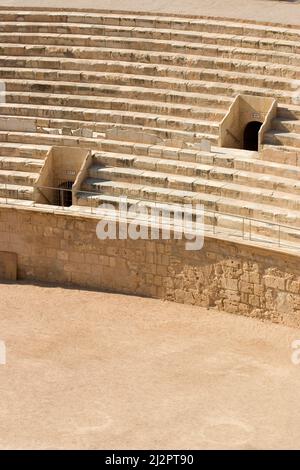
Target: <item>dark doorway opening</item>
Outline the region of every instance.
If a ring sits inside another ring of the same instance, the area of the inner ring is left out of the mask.
[[[59,185],[59,189],[57,191],[57,205],[64,207],[70,207],[72,204],[72,190],[73,182],[71,181],[68,181],[64,182]]]
[[[244,131],[244,140],[243,138],[244,143],[243,147],[245,150],[258,151],[258,134],[260,129],[262,125],[263,124],[257,121],[252,121],[247,124]]]

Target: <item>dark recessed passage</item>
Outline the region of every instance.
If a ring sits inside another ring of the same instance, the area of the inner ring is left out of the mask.
[[[245,150],[258,151],[258,137],[259,131],[262,125],[262,123],[257,121],[252,121],[247,124],[244,131],[244,137],[243,141],[244,143],[243,147]]]
[[[72,204],[72,190],[73,182],[71,181],[68,181],[64,182],[59,185],[59,189],[57,191],[57,205],[65,207],[70,207]]]

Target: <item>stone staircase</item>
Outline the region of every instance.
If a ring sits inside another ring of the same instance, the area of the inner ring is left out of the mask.
[[[46,155],[50,147],[39,145],[33,145],[22,143],[1,141],[0,142],[0,202],[15,202],[15,200],[29,202],[33,201],[33,187],[43,166]]]
[[[222,19],[190,18],[171,16],[85,12],[35,11],[14,11],[2,9],[0,31],[0,78],[6,82],[6,104],[1,106],[1,113],[7,116],[24,116],[49,118],[54,128],[88,125],[94,131],[101,133],[114,126],[143,129],[161,138],[191,142],[206,138],[216,145],[219,125],[236,94],[245,93],[276,97],[285,110],[295,106],[295,94],[300,86],[300,29],[295,27],[266,25]],[[299,143],[293,130],[283,131],[276,125],[266,139],[266,144],[298,148]]]
[[[262,24],[255,22],[210,18],[188,18],[183,16],[79,11],[60,11],[25,9],[4,9],[0,9],[0,78],[6,85],[6,102],[0,104],[0,116],[23,122],[24,130],[0,130],[0,197],[31,198],[37,174],[42,166],[46,149],[53,145],[83,146],[94,150],[93,164],[79,194],[78,205],[97,205],[101,202],[118,203],[118,197],[122,195],[146,205],[156,204],[203,203],[206,209],[206,224],[233,228],[245,223],[244,218],[253,218],[251,231],[277,237],[278,227],[261,223],[282,224],[300,228],[300,202],[299,167],[280,162],[262,161],[257,153],[217,148],[219,126],[235,97],[241,93],[277,98],[278,114],[265,138],[264,147],[300,153],[300,29],[295,26]],[[140,131],[150,134],[160,141],[159,146],[110,140],[105,133],[112,129],[122,129],[134,135]],[[210,154],[192,148],[203,138],[209,140],[215,148]],[[282,228],[281,238],[297,243],[299,235],[286,227]],[[5,153],[9,145],[12,153]]]
[[[184,203],[194,205],[203,204],[205,211],[205,224],[210,227],[231,230],[233,235],[238,232],[241,237],[242,230],[247,240],[252,233],[258,239],[272,238],[287,242],[291,245],[298,243],[300,236],[300,167],[265,161],[258,158],[256,152],[243,151],[213,147],[212,152],[208,152],[155,145],[137,144],[130,142],[119,142],[106,140],[101,143],[101,151],[94,153],[88,176],[82,185],[82,190],[78,195],[77,205],[93,207],[111,203],[118,208],[121,196],[126,196],[128,204],[174,210]]]

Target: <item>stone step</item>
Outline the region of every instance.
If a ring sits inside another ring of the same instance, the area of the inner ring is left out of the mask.
[[[76,96],[95,97],[99,97],[124,98],[136,100],[161,102],[166,103],[176,103],[195,106],[198,100],[201,105],[205,98],[206,93],[211,96],[209,88],[202,93],[196,91],[192,92],[175,91],[168,89],[150,88],[135,86],[137,87],[115,84],[86,84],[70,82],[66,82],[15,80],[5,80],[6,90],[10,95],[16,92],[28,93],[32,94],[36,93],[55,94],[67,96],[74,93],[76,89]],[[225,102],[225,106],[231,101],[227,99]],[[219,100],[222,101],[222,95]]]
[[[286,146],[275,144],[274,145],[270,144],[264,144],[262,147],[261,157],[262,161],[266,161],[272,164],[278,164],[286,166],[284,167],[293,166],[300,167],[300,150],[295,147]]]
[[[279,105],[277,108],[277,117],[278,119],[295,120],[300,120],[300,102],[299,100],[299,104],[290,104],[287,106]]]
[[[134,38],[174,41],[182,41],[190,43],[199,43],[225,45],[234,47],[253,48],[270,50],[274,50],[274,39],[251,36],[235,35],[231,33],[192,31],[185,30],[154,27],[150,28],[142,27],[132,27],[116,25],[100,25],[56,22],[58,23],[12,22],[3,22],[0,26],[1,37],[5,36],[9,37],[8,34],[26,34],[57,35],[73,35],[87,37],[100,36]],[[276,39],[276,50],[281,52],[300,53],[300,48],[297,41],[280,40]]]
[[[272,175],[278,177],[282,177],[286,179],[299,180],[300,178],[300,168],[294,165],[281,162],[270,162],[258,159],[254,161],[251,159],[235,159],[234,167],[240,170],[253,171],[258,173],[262,173],[266,175]],[[221,161],[218,157],[217,162]]]
[[[270,223],[247,219],[240,217],[212,211],[205,209],[203,213],[203,219],[200,219],[199,212],[195,209],[184,207],[185,213],[191,216],[194,221],[198,216],[198,221],[203,220],[204,237],[208,233],[215,235],[228,236],[239,239],[248,240],[265,243],[283,247],[290,247],[298,248],[300,236],[300,229],[290,227],[274,225]],[[96,208],[99,215],[103,212],[104,214],[111,213],[111,208],[118,210],[121,202],[124,211],[124,197],[93,193],[77,192],[77,200],[78,210],[81,211],[83,207],[89,207],[94,214]],[[180,204],[176,204],[156,202],[131,198],[126,198],[126,202],[128,210],[130,209],[130,217],[129,221],[140,215],[140,208],[146,209],[148,214],[155,209],[155,213],[160,210],[160,217],[159,221],[163,222],[163,214],[170,213],[170,219],[165,216],[165,221],[172,224],[176,212],[181,213],[183,206]]]
[[[40,67],[47,68],[85,70],[101,71],[102,63],[108,61],[119,62],[123,61],[141,64],[148,64],[182,66],[183,68],[200,68],[217,69],[234,72],[238,72],[251,73],[276,76],[299,80],[300,74],[300,67],[286,64],[279,64],[262,61],[252,61],[233,58],[232,59],[219,57],[171,53],[167,52],[112,48],[72,48],[72,49],[60,46],[37,46],[7,45],[0,48],[0,66],[11,66],[13,60],[19,67],[32,67],[36,68],[38,63]]]
[[[21,132],[19,136],[20,137],[20,141],[10,142],[6,142],[2,139],[5,139],[6,133],[3,133],[3,136],[0,137],[0,157],[4,156],[26,158],[36,159],[37,160],[45,158],[47,153],[50,149],[50,146],[44,145],[38,145],[22,143],[22,138],[23,134]]]
[[[144,156],[128,154],[104,152],[96,152],[93,157],[93,164],[89,170],[89,176],[93,178],[98,178],[98,170],[105,166],[114,167],[128,167],[140,170],[148,170],[198,178],[205,178],[211,180],[230,182],[256,188],[261,188],[268,189],[300,195],[300,182],[296,179],[300,174],[300,168],[296,173],[293,171],[293,179],[285,177],[281,174],[281,176],[252,171],[233,168],[227,168],[213,164],[205,164],[198,162],[190,162],[151,156]]]
[[[6,103],[13,103],[62,107],[67,106],[72,107],[102,109],[144,113],[157,114],[179,117],[185,117],[193,119],[201,119],[203,116],[203,107],[206,106],[215,108],[220,107],[223,109],[230,106],[232,99],[228,97],[214,97],[214,95],[198,94],[195,98],[195,105],[188,105],[184,104],[184,100],[178,96],[178,102],[163,102],[125,98],[126,94],[122,95],[122,100],[114,97],[102,97],[86,95],[76,95],[44,93],[38,93],[14,92],[7,92],[5,96]]]
[[[33,186],[37,179],[39,175],[39,173],[29,173],[25,171],[4,170],[0,170],[0,183],[7,184],[11,184],[25,186]]]
[[[219,127],[217,122],[208,121],[190,121],[181,120],[181,121],[169,119],[168,122],[159,123],[157,116],[153,116],[151,125],[166,125],[167,128],[175,128],[186,131],[207,134],[207,139],[214,140],[209,136],[217,136],[218,134]],[[60,96],[60,103],[64,103],[69,95],[51,95],[51,99],[48,94],[46,95],[39,93],[29,95],[25,93],[17,92],[12,94],[7,93],[7,103],[0,106],[2,114],[5,114],[4,109],[8,109],[10,113],[11,106],[8,104],[15,99],[25,103],[29,102],[46,103],[50,102],[53,107],[54,97]],[[277,133],[273,131],[266,134],[264,144],[280,144],[293,146],[298,148],[300,145],[299,141],[300,137],[299,133]],[[135,120],[139,117],[140,124],[144,126],[149,125],[149,119],[144,120],[142,116],[138,116],[134,113]],[[115,101],[104,98],[106,106],[115,106]],[[135,100],[127,100],[129,109],[136,107],[136,103]],[[89,97],[84,96],[83,98],[91,105],[95,100],[93,100]],[[167,109],[163,106],[163,113],[170,109],[167,105]],[[144,102],[141,103],[142,109],[147,107]],[[74,105],[78,105],[78,100],[76,96]],[[176,113],[180,107],[176,104]],[[71,101],[74,102],[73,97],[70,97]],[[120,106],[124,106],[124,102],[122,102]],[[70,104],[68,99],[66,103]],[[201,113],[201,108],[198,112]]]
[[[300,134],[300,119],[296,120],[292,120],[277,118],[272,121],[272,128],[275,132],[279,131],[280,132],[290,132],[298,134]]]
[[[4,109],[1,109],[0,129],[4,130],[13,131],[23,130],[25,132],[43,132],[51,134],[64,135],[84,135],[84,131],[89,130],[85,133],[93,135],[103,133],[103,138],[105,138],[105,131],[107,130],[108,124],[104,122],[86,121],[73,119],[61,119],[24,116],[20,113],[25,109],[22,107],[15,108],[9,106]],[[5,114],[10,111],[16,111],[16,114]],[[113,123],[109,124],[112,128]],[[31,108],[29,111],[33,111]],[[80,132],[82,130],[82,134]]]
[[[13,184],[6,184],[0,183],[0,197],[3,198],[9,198],[15,200],[27,200],[32,201],[34,196],[33,197],[34,190],[32,186],[24,186]],[[6,201],[12,203],[17,202],[15,201]]]
[[[154,115],[145,115],[129,113],[111,113],[108,111],[96,113],[92,110],[84,109],[80,110],[71,108],[66,109],[48,108],[46,106],[37,108],[33,106],[29,108],[24,105],[4,105],[0,107],[2,118],[2,122],[0,121],[0,129],[32,131],[46,131],[57,133],[64,129],[69,129],[76,134],[81,129],[88,129],[94,133],[101,133],[105,134],[107,130],[117,126],[125,127],[129,130],[137,131],[137,130],[154,133],[152,126],[163,126],[157,129],[166,129],[166,132],[184,129],[191,132],[197,130],[205,132],[210,131],[217,136],[218,124],[213,122],[207,121],[184,120],[179,118],[158,117]],[[52,116],[61,116],[61,118],[56,118]],[[92,119],[99,118],[95,122]],[[66,115],[66,119],[62,118]]]
[[[300,211],[289,210],[260,203],[217,196],[216,194],[199,193],[192,191],[183,191],[181,190],[135,183],[130,183],[122,181],[103,181],[89,178],[83,182],[82,191],[87,192],[98,193],[120,197],[124,196],[141,200],[148,200],[165,203],[190,204],[203,204],[206,210],[212,210],[242,217],[254,218],[262,222],[269,222],[289,225],[295,227],[300,227]]]
[[[37,92],[65,94],[73,93],[76,86],[76,94],[81,95],[123,97],[145,100],[149,100],[196,105],[198,99],[202,100],[205,94],[217,96],[227,96],[234,97],[238,94],[252,94],[258,96],[268,96],[280,100],[280,103],[293,104],[294,100],[294,92],[278,90],[241,85],[233,85],[228,88],[228,84],[224,83],[201,81],[189,81],[176,79],[148,77],[141,77],[139,84],[136,77],[118,75],[114,74],[110,75],[106,74],[103,78],[104,83],[100,81],[96,84],[87,83],[75,82],[48,80],[6,79],[5,82],[7,92],[27,92],[32,93]]]
[[[239,47],[235,45],[225,45],[206,43],[199,43],[165,39],[160,39],[136,37],[100,36],[71,34],[43,33],[0,33],[0,39],[1,49],[5,51],[6,47],[10,50],[17,51],[20,44],[24,45],[26,53],[28,46],[30,51],[33,45],[39,44],[39,50],[50,47],[61,48],[70,48],[71,53],[78,55],[77,48],[87,49],[89,58],[96,58],[96,50],[104,48],[113,49],[120,49],[152,51],[157,51],[180,54],[194,55],[194,54],[203,56],[228,58],[273,63],[300,66],[300,55],[296,53],[279,51],[276,47],[271,50],[264,49]]]
[[[229,83],[233,86],[239,85],[248,87],[284,91],[284,90],[294,92],[299,85],[298,81],[279,76],[262,75],[248,72],[247,73],[226,71],[220,69],[189,69],[182,67],[168,65],[142,64],[131,62],[103,61],[97,61],[97,65],[98,71],[86,70],[83,62],[81,70],[56,70],[52,68],[43,68],[44,62],[42,61],[36,64],[35,68],[28,57],[30,68],[16,66],[19,58],[9,57],[10,67],[5,59],[0,59],[1,66],[0,73],[0,78],[7,79],[19,79],[50,80],[87,83],[109,83],[124,84],[136,86],[153,86],[158,84],[158,88],[164,88],[179,89],[183,91],[197,91],[198,87],[204,82],[220,83],[223,87],[225,83]]]
[[[21,116],[25,118],[34,117],[44,119],[58,119],[72,121],[91,121],[99,125],[103,122],[143,125],[146,127],[156,127],[158,126],[182,129],[191,129],[199,127],[202,121],[207,126],[211,126],[211,130],[216,134],[216,127],[225,115],[225,110],[207,107],[197,108],[198,120],[191,117],[179,117],[164,115],[158,116],[156,113],[93,108],[66,106],[60,107],[53,105],[36,105],[24,103],[1,103],[0,106],[1,115],[6,116]]]
[[[222,167],[229,168],[266,175],[272,175],[277,177],[290,178],[293,180],[299,180],[300,176],[300,168],[294,164],[283,161],[283,159],[281,151],[277,149],[281,157],[282,161],[277,161],[279,162],[264,160],[260,155],[258,159],[256,153],[241,150],[212,147],[211,152],[210,153],[200,152],[192,152],[191,150],[173,151],[175,149],[165,149],[160,151],[153,147],[145,155],[160,155],[163,158],[178,158],[179,160],[186,161],[196,162],[200,164],[205,164]],[[127,149],[131,149],[129,145]],[[112,144],[112,149],[115,149]]]
[[[217,141],[217,136],[205,134],[181,131],[181,120],[159,119],[155,121],[155,117],[149,122],[148,116],[147,119],[147,124],[166,126],[159,128],[148,127],[140,124],[124,124],[132,121],[131,116],[122,116],[123,121],[117,122],[118,116],[111,116],[107,114],[101,117],[108,119],[116,118],[115,122],[108,122],[104,120],[103,122],[73,120],[34,117],[20,116],[20,112],[25,110],[22,108],[6,108],[8,112],[17,111],[14,116],[3,114],[8,120],[5,125],[5,129],[11,131],[18,131],[21,129],[17,125],[17,121],[13,121],[9,123],[9,118],[17,119],[21,122],[25,132],[32,132],[58,135],[62,138],[66,135],[77,137],[88,137],[99,140],[104,139],[108,131],[120,129],[127,132],[134,138],[137,132],[151,136],[162,140],[167,139],[190,142],[197,141],[204,137],[213,141]],[[143,122],[143,118],[136,115],[132,122]],[[34,109],[30,109],[34,115]]]
[[[39,173],[43,166],[45,160],[39,159],[34,159],[22,157],[6,156],[0,156],[0,170],[17,171],[31,173]]]
[[[76,121],[70,121],[62,128],[59,126],[66,121],[57,122],[53,122],[49,115],[48,109],[44,109],[43,115],[48,116],[48,120],[34,118],[34,122],[38,122],[38,126],[36,132],[28,131],[23,134],[23,142],[37,143],[41,143],[45,145],[80,145],[86,147],[99,148],[99,142],[105,138],[106,132],[119,129],[128,132],[133,140],[137,140],[139,131],[142,140],[147,136],[150,138],[156,138],[162,142],[170,140],[173,141],[192,143],[199,142],[203,139],[211,141],[216,146],[219,136],[202,132],[182,131],[178,128],[180,123],[158,118],[156,123],[150,122],[149,125],[166,125],[171,127],[149,127],[142,125],[145,120],[142,116],[136,116],[135,122],[138,124],[126,124],[127,121],[132,122],[132,115],[125,115],[121,117],[120,122],[97,122],[94,126],[94,122],[90,123],[93,130],[93,136],[87,137],[80,130],[80,122]],[[8,112],[14,111],[18,117],[24,108],[17,108],[10,108]],[[14,130],[14,126],[12,123],[10,134],[18,132],[19,129]],[[34,115],[38,114],[34,106],[30,109]],[[107,112],[104,117],[109,118],[113,118],[118,116],[110,116]],[[90,125],[85,125],[86,130]],[[18,133],[18,140],[20,138]]]
[[[156,187],[160,187],[185,191],[193,191],[201,193],[212,194],[216,196],[241,200],[245,202],[249,201],[281,207],[293,210],[300,210],[300,196],[293,194],[293,199],[289,194],[282,191],[266,189],[258,187],[248,187],[243,184],[239,184],[229,181],[214,179],[206,179],[202,176],[184,176],[180,174],[173,174],[155,170],[156,169],[149,170],[121,167],[111,167],[93,166],[90,171],[89,175],[96,181],[98,180],[119,181]]]
[[[260,22],[224,18],[198,17],[189,18],[178,15],[160,15],[140,13],[108,12],[94,12],[54,11],[43,12],[23,10],[13,11],[4,8],[1,12],[1,18],[3,22],[12,22],[19,23],[28,22],[53,24],[58,22],[63,23],[95,26],[96,25],[114,26],[138,28],[155,28],[172,29],[184,31],[196,31],[216,33],[226,33],[234,35],[251,36],[262,38],[267,38],[289,40],[295,41],[299,40],[300,32],[298,26],[271,24]]]
[[[8,197],[4,195],[5,196],[0,197],[0,205],[4,205],[3,204],[7,205],[11,205],[15,206],[16,205],[24,207],[33,207],[35,206],[35,202],[27,196],[29,198],[27,199],[17,199],[12,197]],[[33,194],[32,197],[33,199]]]
[[[55,106],[45,106],[14,104],[6,104],[0,105],[0,111],[3,116],[7,117],[11,116],[15,117],[26,118],[31,115],[33,119],[33,125],[42,126],[49,128],[49,132],[42,128],[38,129],[42,132],[51,133],[51,128],[66,127],[77,130],[81,125],[81,121],[74,119],[77,117],[85,120],[85,128],[89,122],[93,130],[103,133],[114,128],[120,128],[134,133],[139,131],[147,134],[151,134],[163,140],[166,139],[177,140],[187,142],[199,142],[202,138],[207,139],[216,144],[218,139],[217,129],[214,125],[209,129],[215,133],[194,132],[193,127],[194,123],[184,119],[140,113],[104,110],[94,110],[82,108],[71,108],[69,107],[59,108]],[[56,120],[54,116],[65,116],[71,119],[62,120]],[[203,126],[210,126],[209,121]],[[182,128],[191,129],[183,132]],[[98,136],[98,138],[103,138],[103,136]]]
[[[125,159],[132,156],[133,158],[142,156],[149,157],[153,157],[164,160],[167,164],[169,159],[174,161],[192,163],[245,171],[268,175],[278,176],[295,180],[300,179],[300,168],[297,166],[280,162],[267,161],[257,157],[256,152],[242,150],[217,147],[212,147],[210,152],[205,152],[195,148],[180,148],[158,145],[154,145],[122,141],[123,142],[106,139],[101,142],[99,146],[102,149],[100,153],[109,155],[114,154],[119,154],[121,159],[124,154]]]
[[[300,150],[300,134],[295,133],[291,132],[280,132],[276,130],[269,130],[265,135],[264,140],[264,144],[279,145],[286,146],[290,147],[294,149],[296,148]]]
[[[3,146],[7,144],[11,145],[12,154],[19,157],[19,150],[23,151],[24,154],[34,158],[31,153],[26,153],[28,148],[36,146],[38,148],[49,146],[47,147],[49,148],[54,145],[73,146],[78,146],[86,148],[97,149],[98,147],[97,139],[74,136],[27,132],[7,131],[0,131],[0,154],[7,155],[7,147]],[[24,144],[27,144],[27,147],[23,149]]]

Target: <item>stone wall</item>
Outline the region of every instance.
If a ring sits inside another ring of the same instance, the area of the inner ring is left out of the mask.
[[[43,212],[32,209],[14,208],[4,205],[0,210],[0,251],[16,253],[18,262],[18,280],[34,280],[74,285],[95,289],[149,296],[191,304],[218,308],[230,313],[241,314],[270,320],[294,326],[300,326],[300,265],[298,256],[227,241],[219,239],[206,237],[202,251],[185,251],[185,240],[99,240],[96,236],[97,219],[54,212],[48,209]]]

